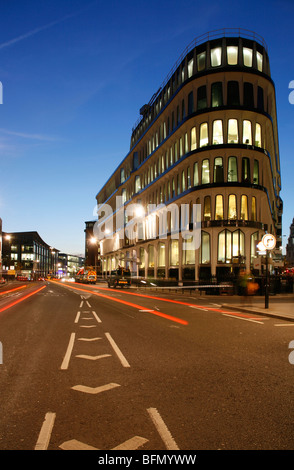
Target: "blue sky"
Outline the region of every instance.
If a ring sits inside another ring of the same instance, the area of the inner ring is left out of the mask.
[[[289,84],[294,78],[294,39],[293,32],[294,2],[290,0],[248,0],[244,2],[231,1],[165,0],[96,1],[84,0],[0,0],[0,78],[3,88],[3,102],[0,106],[0,211],[4,231],[23,231],[36,230],[47,243],[66,253],[84,253],[84,229],[86,220],[92,220],[96,194],[129,150],[131,130],[139,115],[139,110],[157,90],[180,55],[193,39],[209,31],[222,28],[244,28],[255,32],[264,37],[269,49],[272,77],[276,86],[282,183],[282,198],[284,202],[283,229],[285,246],[294,213],[293,155],[294,141],[294,106],[289,103]]]

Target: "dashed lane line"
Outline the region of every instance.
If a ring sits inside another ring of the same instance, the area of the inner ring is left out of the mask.
[[[117,355],[123,367],[130,367],[130,365],[125,357],[113,339],[109,333],[105,333],[105,335],[110,343],[113,349]]]
[[[55,413],[50,412],[46,413],[44,421],[39,434],[37,442],[35,446],[35,450],[47,450],[50,440],[51,434],[53,429],[54,423],[56,417],[56,413]]]
[[[65,370],[69,368],[68,367],[72,351],[74,345],[75,337],[75,333],[71,333],[71,334],[67,350],[62,363],[61,366],[61,370]]]
[[[179,450],[179,448],[171,434],[165,423],[156,408],[149,408],[147,410],[151,419],[155,426],[165,445],[168,450]]]

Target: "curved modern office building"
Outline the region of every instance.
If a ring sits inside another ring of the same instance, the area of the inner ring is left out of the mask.
[[[132,130],[130,150],[96,197],[99,209],[97,230],[103,271],[107,272],[119,265],[129,265],[135,274],[157,278],[175,278],[179,280],[196,280],[216,277],[220,280],[226,279],[243,267],[250,269],[256,267],[256,244],[267,231],[277,237],[277,249],[281,244],[282,202],[280,198],[281,183],[275,88],[271,75],[267,47],[263,39],[254,33],[241,30],[221,30],[198,38],[189,45],[151,100],[140,109],[140,117]],[[175,237],[175,220],[169,207],[177,207],[179,224],[191,229],[196,218],[200,224],[199,243],[195,249],[183,249],[182,231]],[[166,237],[162,236],[158,214],[160,208],[168,208]],[[192,207],[201,208],[201,213],[196,216]],[[134,208],[141,208],[141,216],[137,214]]]

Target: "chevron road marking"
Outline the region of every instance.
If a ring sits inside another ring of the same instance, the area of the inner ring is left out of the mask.
[[[102,339],[101,337],[97,337],[93,338],[78,338],[79,341],[85,341],[89,342],[96,341]]]
[[[110,450],[135,450],[144,445],[148,440],[139,436],[134,436],[134,437],[117,446]],[[62,450],[99,450],[99,449],[89,445],[81,442],[77,440],[73,439],[74,440],[70,440],[63,443],[59,446]]]
[[[76,355],[76,357],[82,358],[90,360],[96,360],[107,357],[111,357],[111,355],[109,354],[105,354],[96,356],[84,355]]]
[[[84,393],[93,394],[97,394],[102,392],[107,391],[120,386],[119,384],[113,383],[109,383],[109,384],[101,386],[95,387],[91,387],[80,385],[78,385],[71,388],[74,390],[76,390]]]

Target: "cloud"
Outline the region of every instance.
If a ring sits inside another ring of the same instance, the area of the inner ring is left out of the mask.
[[[60,139],[54,136],[50,136],[42,134],[35,134],[20,132],[11,131],[6,129],[0,128],[0,132],[5,134],[26,139],[36,140],[43,141],[55,141],[60,140]]]

